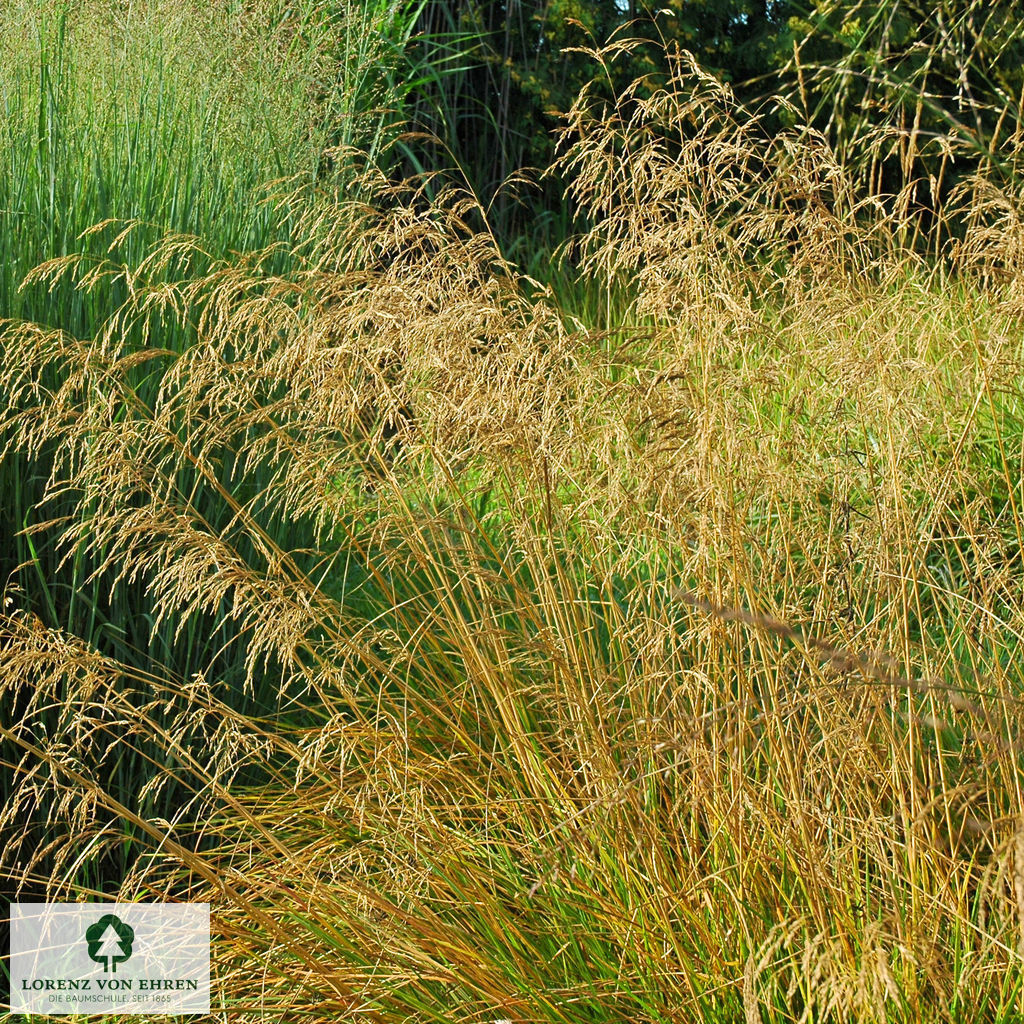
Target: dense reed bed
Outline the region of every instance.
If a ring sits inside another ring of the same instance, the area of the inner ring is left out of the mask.
[[[5,758],[18,761],[1,821],[8,833],[7,878],[48,883],[48,893],[202,900],[213,904],[216,1001],[232,1019],[428,1021],[1013,1021],[1024,1011],[1024,807],[1021,800],[1021,554],[1024,535],[1018,193],[982,179],[965,182],[947,216],[943,260],[923,260],[898,199],[871,194],[818,135],[799,126],[771,134],[714,80],[677,55],[665,88],[602,105],[585,92],[567,115],[561,162],[586,228],[563,253],[578,292],[557,291],[509,263],[474,198],[364,171],[336,188],[301,175],[276,188],[274,229],[262,243],[216,252],[197,230],[147,239],[132,261],[92,244],[121,232],[110,223],[85,236],[85,254],[59,254],[28,273],[28,290],[109,303],[89,333],[23,318],[3,331],[4,455],[41,468],[46,491],[31,542],[99,591],[106,629],[42,622],[25,581],[8,590],[1,626]]]

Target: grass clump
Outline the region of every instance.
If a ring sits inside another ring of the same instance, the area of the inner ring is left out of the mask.
[[[0,385],[9,426],[21,411],[31,417],[43,393],[60,394],[72,405],[90,391],[95,399],[145,408],[156,402],[165,370],[198,340],[195,322],[135,304],[136,287],[169,288],[178,276],[211,274],[238,252],[267,251],[263,267],[284,268],[293,225],[268,202],[268,182],[295,174],[317,175],[324,148],[344,143],[381,148],[392,131],[395,48],[388,34],[400,31],[397,11],[339,4],[122,3],[53,1],[6,3],[0,11],[0,252],[0,324],[10,370],[32,352],[40,358],[23,407],[16,376]],[[152,679],[154,666],[166,665],[177,683],[208,670],[240,694],[245,662],[217,655],[230,636],[213,608],[201,622],[169,621],[160,614],[158,595],[141,575],[118,583],[116,567],[103,549],[60,549],[54,524],[87,520],[82,490],[46,494],[47,480],[66,469],[75,474],[74,452],[60,436],[39,429],[30,448],[3,434],[0,573],[6,593],[49,628],[63,630],[125,667],[127,679]],[[146,756],[111,756],[104,778],[115,797],[133,806],[155,776]],[[89,849],[94,882],[123,873],[132,858],[130,833]],[[76,339],[93,340],[121,361],[106,375],[95,362],[76,385],[69,373]],[[49,852],[61,846],[44,838],[46,810],[38,808],[30,818],[34,840],[7,845],[9,857],[43,853],[35,868],[49,875]],[[260,715],[277,704],[274,690],[249,696],[248,711]],[[78,280],[54,272],[72,255],[90,267]],[[146,259],[165,236],[179,240],[159,265]],[[87,447],[103,436],[99,423],[84,428]],[[350,168],[338,159],[332,180],[343,186]],[[13,799],[13,774],[4,772],[0,792]],[[338,48],[339,33],[360,40],[360,47]],[[390,77],[377,66],[382,52],[389,56]],[[61,355],[45,338],[62,337]],[[11,722],[26,709],[15,700]],[[206,507],[218,529],[225,521]],[[39,265],[53,273],[29,275]]]
[[[89,255],[44,264],[29,280],[84,289],[121,274],[127,297],[88,337],[24,323],[7,328],[0,375],[12,403],[1,424],[24,459],[52,452],[46,495],[63,513],[40,527],[56,551],[83,562],[113,595],[142,582],[153,603],[146,668],[38,621],[14,593],[3,620],[4,695],[20,712],[3,736],[25,758],[4,813],[8,825],[30,804],[66,844],[55,858],[50,891],[72,892],[75,859],[130,832],[139,849],[121,896],[208,899],[215,909],[217,985],[234,1015],[357,1016],[396,1021],[1013,1020],[1020,1014],[1024,892],[1020,789],[1021,398],[1015,281],[994,275],[999,218],[972,203],[946,265],[921,265],[882,197],[865,204],[822,139],[798,127],[769,138],[714,80],[680,58],[664,90],[598,110],[583,96],[570,112],[563,161],[588,225],[568,255],[609,295],[599,331],[567,314],[557,295],[506,261],[474,199],[364,173],[355,193],[303,186],[280,202],[291,241],[203,262],[203,242],[177,235],[154,242],[132,269]],[[128,756],[149,761],[153,782],[131,807],[111,792],[110,773]],[[189,345],[138,344],[127,323],[178,323]]]

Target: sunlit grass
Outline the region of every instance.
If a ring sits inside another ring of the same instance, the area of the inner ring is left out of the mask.
[[[207,899],[214,906],[216,987],[233,1016],[400,1021],[1014,1021],[1022,1007],[1021,673],[1022,419],[1017,268],[978,208],[946,266],[925,266],[903,247],[883,204],[863,202],[821,139],[797,129],[766,141],[718,84],[680,60],[667,92],[600,111],[582,97],[569,116],[564,163],[590,228],[549,274],[508,261],[472,197],[396,184],[371,169],[336,192],[296,180],[274,208],[281,233],[213,257],[202,234],[141,237],[133,260],[96,250],[38,266],[28,285],[97,304],[82,337],[26,322],[7,326],[1,367],[11,451],[46,477],[51,520],[30,536],[77,567],[73,583],[101,583],[108,632],[41,620],[29,589],[11,590],[2,622],[6,749],[28,757],[0,820],[10,832],[27,816],[53,842],[44,861],[7,866],[10,875],[48,874],[51,894],[76,893],[91,852],[133,844],[122,897]]]

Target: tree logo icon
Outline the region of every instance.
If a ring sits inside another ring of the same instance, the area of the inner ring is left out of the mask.
[[[86,929],[85,938],[88,945],[88,955],[93,961],[104,965],[104,972],[116,973],[118,963],[126,962],[132,955],[132,946],[135,936],[134,929],[112,914],[106,914]]]

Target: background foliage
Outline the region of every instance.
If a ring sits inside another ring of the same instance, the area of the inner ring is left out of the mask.
[[[738,100],[776,107],[775,124],[799,122],[820,132],[848,165],[858,162],[869,188],[884,195],[906,189],[906,208],[934,210],[973,170],[994,165],[1002,176],[1019,173],[1001,150],[1020,131],[1024,57],[1018,11],[1013,3],[947,0],[937,4],[876,4],[859,0],[674,0],[652,5],[621,0],[524,0],[485,2],[478,0],[436,0],[423,6],[417,26],[430,37],[456,31],[475,41],[458,72],[425,86],[410,109],[415,121],[444,141],[444,149],[426,158],[444,164],[443,153],[452,153],[480,196],[488,201],[513,169],[550,166],[557,118],[594,77],[593,63],[578,49],[615,35],[649,40],[602,70],[598,80],[606,100],[644,75],[651,90],[666,82],[665,53],[675,45],[692,53],[701,66],[732,86]],[[514,237],[536,224],[565,234],[563,189],[554,181],[543,192],[528,194],[521,206],[500,198],[501,225]]]

